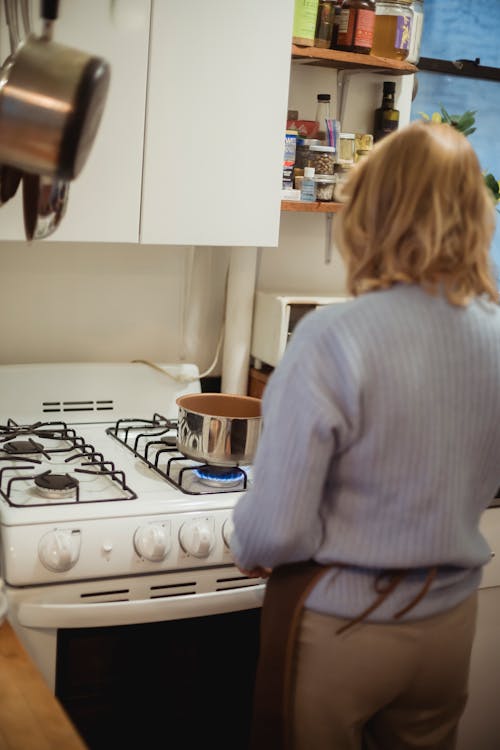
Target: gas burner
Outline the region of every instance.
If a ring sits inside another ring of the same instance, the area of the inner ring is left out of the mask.
[[[222,467],[216,466],[204,465],[194,469],[193,472],[200,482],[206,485],[214,487],[234,487],[244,481],[245,473],[237,467]]]
[[[25,454],[39,454],[44,452],[44,446],[30,439],[26,441],[19,440],[15,440],[5,443],[3,450],[7,453],[16,455]]]
[[[78,487],[78,480],[67,474],[53,474],[50,472],[45,472],[35,477],[34,481],[39,495],[46,498],[53,499],[67,498],[75,495]]]

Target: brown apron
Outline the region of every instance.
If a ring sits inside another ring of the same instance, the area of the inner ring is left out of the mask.
[[[322,575],[333,567],[346,567],[339,563],[323,566],[310,560],[303,562],[283,565],[274,569],[268,581],[261,614],[260,639],[260,650],[255,683],[252,730],[250,746],[251,750],[289,750],[290,744],[289,734],[291,726],[293,656],[297,632],[305,600]],[[338,630],[337,635],[362,621],[386,599],[403,579],[408,571],[397,570],[383,572],[375,580],[375,591],[377,595],[373,603],[357,617],[349,621]],[[394,619],[399,619],[411,609],[425,596],[437,573],[436,567],[430,569],[422,587],[417,596],[406,606],[394,615]]]

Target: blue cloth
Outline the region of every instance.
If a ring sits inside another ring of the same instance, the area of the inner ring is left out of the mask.
[[[478,527],[481,514],[490,503],[500,485],[500,307],[478,298],[465,307],[451,306],[441,294],[432,295],[418,286],[399,284],[389,289],[366,293],[350,301],[321,308],[306,316],[295,329],[283,358],[269,380],[263,399],[263,429],[255,460],[253,486],[237,500],[231,549],[240,566],[249,569],[259,565],[267,567],[312,558],[325,565],[334,561],[347,564],[347,570],[332,569],[313,590],[305,604],[313,610],[342,617],[354,617],[374,601],[374,578],[382,569],[409,568],[413,570],[390,597],[371,617],[372,621],[389,621],[396,610],[405,606],[420,589],[430,566],[439,566],[439,573],[426,597],[406,616],[410,620],[447,610],[467,597],[479,585],[482,566],[490,559],[490,550]]]

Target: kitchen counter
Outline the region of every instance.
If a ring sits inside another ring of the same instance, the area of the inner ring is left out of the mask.
[[[87,746],[80,737],[61,705],[51,692],[7,621],[0,626],[0,750],[86,750]]]

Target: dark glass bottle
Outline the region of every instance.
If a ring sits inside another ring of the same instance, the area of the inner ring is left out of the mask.
[[[369,54],[372,47],[376,5],[375,0],[343,0],[339,18],[339,23],[336,49],[340,50],[365,54]]]
[[[381,106],[375,111],[374,124],[374,141],[376,142],[397,129],[399,124],[399,111],[394,107],[395,83],[386,80],[383,84],[383,96]]]

